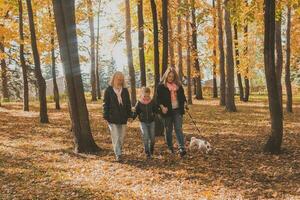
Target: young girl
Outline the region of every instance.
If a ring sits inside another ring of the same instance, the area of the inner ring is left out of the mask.
[[[179,153],[182,158],[186,153],[184,142],[184,137],[182,129],[183,115],[185,113],[184,106],[186,102],[186,98],[184,92],[184,90],[179,80],[176,70],[172,68],[168,68],[164,74],[162,78],[161,84],[157,87],[157,104],[159,105],[164,122],[165,127],[166,131],[166,136],[165,134],[167,144],[169,149],[171,153],[174,153],[172,138],[173,127],[174,127],[176,135],[178,146],[179,144]]]
[[[103,115],[104,119],[108,122],[108,124],[111,134],[113,148],[116,156],[116,160],[119,162],[121,161],[122,149],[126,128],[127,120],[132,117],[130,97],[129,98],[129,93],[127,89],[124,85],[124,75],[120,72],[116,72],[113,76],[111,80],[110,86],[105,90],[104,96],[103,111]]]
[[[155,121],[156,106],[155,102],[151,99],[150,94],[151,96],[151,89],[147,87],[143,87],[141,90],[141,96],[134,109],[135,110],[134,114],[134,118],[139,117],[140,122],[140,126],[143,139],[145,154],[146,152],[147,159],[150,159],[153,154],[155,141],[155,124],[154,119]]]

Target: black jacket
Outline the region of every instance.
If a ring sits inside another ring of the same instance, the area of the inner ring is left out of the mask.
[[[150,103],[146,104],[144,104],[139,101],[137,103],[135,107],[135,111],[136,110],[133,116],[134,116],[134,120],[138,115],[140,121],[143,122],[150,123],[154,121],[155,117],[155,113],[157,113],[157,107],[156,103],[152,100]]]
[[[111,85],[105,91],[104,96],[103,111],[103,115],[104,119],[108,121],[109,123],[120,124],[126,124],[128,119],[132,117],[131,104],[128,89],[123,87],[121,95],[123,104],[119,104],[117,97]]]
[[[160,109],[160,105],[162,105],[168,108],[168,112],[166,114],[162,113],[161,108],[160,111],[162,117],[167,117],[172,116],[172,111],[171,94],[169,90],[164,84],[160,84],[157,89],[157,95],[156,99],[157,103]],[[185,101],[186,103],[186,98],[185,96],[183,87],[180,85],[177,91],[177,97],[179,108],[178,107],[180,114],[184,115],[183,114],[185,113],[184,106]]]

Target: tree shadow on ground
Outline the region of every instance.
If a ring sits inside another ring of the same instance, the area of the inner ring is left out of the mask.
[[[88,188],[83,187],[79,184],[75,185],[63,180],[61,180],[56,176],[66,171],[66,169],[59,167],[52,167],[45,168],[41,166],[42,165],[37,166],[32,163],[29,158],[20,158],[17,156],[11,157],[11,155],[7,155],[0,152],[0,159],[5,162],[0,162],[0,183],[1,199],[94,199],[98,198],[105,199],[113,199],[113,196],[107,192],[104,188],[101,188],[96,192]],[[26,189],[23,187],[26,186]]]
[[[90,189],[86,186],[72,184],[57,176],[68,174],[71,169],[84,177],[86,172],[76,171],[77,169],[87,169],[98,162],[102,161],[110,166],[125,170],[129,168],[139,171],[150,172],[162,182],[168,184],[172,180],[199,187],[209,188],[218,186],[236,191],[241,191],[246,199],[255,197],[262,198],[283,198],[287,195],[299,195],[300,158],[300,135],[299,131],[300,125],[296,123],[299,118],[299,109],[295,109],[295,114],[286,118],[283,146],[285,150],[281,155],[275,156],[262,153],[262,148],[268,136],[269,128],[268,123],[268,112],[266,108],[256,107],[252,105],[239,105],[239,113],[226,113],[223,107],[203,103],[195,105],[191,111],[201,131],[200,136],[186,115],[184,121],[184,129],[186,133],[186,145],[192,136],[199,137],[204,136],[213,146],[214,152],[208,155],[189,151],[186,157],[182,159],[177,155],[171,155],[167,153],[167,149],[163,137],[157,137],[154,159],[146,162],[139,129],[136,124],[129,124],[124,146],[124,162],[120,164],[114,161],[110,135],[106,125],[101,118],[101,106],[96,104],[90,108],[91,126],[96,141],[102,149],[97,155],[74,154],[73,149],[73,139],[69,129],[70,125],[69,114],[65,108],[60,112],[50,110],[50,124],[40,125],[37,118],[12,116],[7,112],[1,112],[0,127],[0,178],[1,192],[8,197],[20,197],[26,195],[22,184],[30,183],[33,187],[28,189],[28,195],[51,198],[50,194],[40,194],[39,191],[52,191],[56,198],[73,197],[81,197],[81,193],[89,198],[99,197],[94,195],[97,191]],[[5,109],[18,108],[18,105],[5,105]],[[10,194],[11,191],[20,191],[19,194]],[[110,195],[102,197],[110,199]],[[59,189],[63,190],[60,197]],[[42,166],[43,162],[49,167]],[[103,191],[99,188],[100,196]],[[109,173],[103,169],[103,173]],[[51,119],[51,115],[56,117]],[[133,173],[133,177],[138,176]],[[273,192],[278,192],[277,196]],[[128,177],[119,177],[125,179]]]

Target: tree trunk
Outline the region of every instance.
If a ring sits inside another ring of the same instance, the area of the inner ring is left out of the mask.
[[[92,1],[91,0],[87,0],[88,17],[90,33],[91,43],[91,47],[90,45],[91,51],[91,77],[90,82],[91,80],[91,89],[92,101],[97,101],[96,83],[96,78],[95,67],[96,69],[95,60],[95,41],[94,24],[94,17]]]
[[[217,98],[218,96],[217,79],[217,72],[216,74],[217,69],[217,65],[216,61],[217,55],[216,44],[217,40],[217,36],[218,35],[214,34],[214,39],[213,44],[214,42],[213,51],[213,58],[214,56],[213,61],[213,98]],[[215,31],[216,29],[216,17],[215,4],[215,0],[212,1],[213,7],[213,25]]]
[[[236,66],[237,78],[239,90],[240,101],[244,101],[244,93],[242,81],[242,77],[241,77],[239,65],[240,65],[239,55],[238,36],[238,29],[237,24],[234,24],[234,41],[235,47],[236,61],[235,59],[236,63]]]
[[[248,102],[249,101],[250,91],[250,84],[248,76],[246,76],[244,77],[245,85],[245,91],[244,102]]]
[[[144,26],[143,9],[143,0],[138,0],[137,4],[138,16],[138,38],[139,54],[140,70],[141,84],[142,86],[146,86],[146,70],[145,61],[144,44]]]
[[[23,21],[23,7],[22,0],[18,0],[19,10],[19,30],[20,46],[20,50],[19,54],[20,58],[20,64],[22,69],[23,85],[23,110],[25,111],[29,111],[29,91],[27,73],[27,67],[25,62],[24,53],[24,40]]]
[[[162,16],[163,40],[163,44],[162,61],[162,76],[168,67],[168,0],[162,0]]]
[[[201,100],[203,99],[202,87],[201,82],[201,73],[199,61],[198,55],[197,40],[197,28],[195,12],[195,0],[191,0],[191,6],[192,24],[191,22],[192,30],[192,50],[193,66],[196,72],[196,99]]]
[[[56,75],[56,64],[55,57],[54,40],[54,31],[51,37],[51,45],[52,45],[51,49],[52,65],[52,71],[53,87],[54,99],[55,103],[55,107],[58,111],[60,108],[59,95],[58,84],[57,86]]]
[[[174,47],[173,30],[172,23],[172,19],[171,14],[169,9],[168,12],[168,25],[169,33],[168,32],[169,39],[169,43],[168,41],[169,47],[168,46],[169,50],[169,59],[170,63],[169,61],[171,67],[174,68],[175,68],[175,62]]]
[[[245,85],[245,92],[244,96],[245,95],[243,99],[244,99],[244,102],[248,102],[249,101],[250,91],[249,74],[248,75],[249,71],[249,68],[247,64],[246,69],[246,76],[244,77]],[[247,56],[248,52],[248,26],[246,21],[246,26],[244,28],[244,37],[246,41],[246,46],[244,50],[244,56]],[[245,0],[246,5],[248,6],[248,0]]]
[[[179,13],[178,11],[177,22],[177,34],[178,40],[177,44],[178,58],[178,67],[179,77],[180,81],[182,81],[183,73],[183,64],[182,47],[182,27],[181,16],[180,12]],[[181,5],[181,0],[177,0],[178,8],[176,8],[180,11]]]
[[[33,12],[31,2],[31,0],[26,0],[27,5],[29,22],[31,38],[31,43],[34,61],[35,66],[35,70],[34,70],[38,85],[39,100],[40,104],[40,122],[43,123],[49,123],[47,111],[46,90],[46,83],[42,75],[40,63],[40,59],[36,41],[35,26],[33,16]]]
[[[1,75],[2,89],[2,93],[4,101],[9,101],[9,96],[8,83],[7,72],[8,70],[6,62],[4,58],[2,59],[1,60]],[[4,41],[4,38],[0,38],[0,53],[4,53],[5,51],[4,45],[2,41],[3,39]]]
[[[275,69],[275,56],[274,52],[275,38],[275,0],[264,0],[265,9],[264,18],[265,22],[264,45],[264,60],[266,80],[268,93],[269,106],[271,121],[271,134],[264,148],[264,151],[269,152],[273,154],[277,154],[280,153],[282,141],[283,131],[282,108],[280,105],[280,98],[278,93],[277,80]]]
[[[281,15],[280,17],[275,23],[275,35],[276,53],[276,62],[276,75],[277,83],[279,98],[281,106],[282,108],[282,87],[281,80],[282,76],[283,60],[282,46],[281,31]]]
[[[191,57],[190,53],[191,51],[190,42],[191,44],[190,37],[190,12],[189,8],[187,8],[186,17],[186,38],[187,44],[186,42],[187,47],[186,51],[186,57],[187,75],[187,82],[188,88],[187,86],[188,93],[188,97],[187,101],[188,104],[192,104],[192,99],[191,76]],[[188,3],[188,0],[186,0],[186,3]]]
[[[154,57],[154,66],[155,80],[155,84],[154,97],[156,97],[157,86],[159,85],[160,79],[160,75],[159,56],[159,38],[158,27],[157,10],[155,0],[150,0],[151,6],[152,19],[153,27],[153,37]],[[158,136],[163,136],[165,131],[164,126],[162,119],[159,115],[156,115],[155,120],[155,135]]]
[[[193,80],[192,84],[193,82],[193,94],[196,95],[197,88],[196,81],[196,77],[193,77],[192,81]]]
[[[99,72],[100,68],[99,63],[99,57],[100,59],[99,52],[99,48],[100,32],[100,12],[101,4],[101,0],[99,2],[97,16],[97,31],[96,48],[96,84],[97,98],[100,99],[101,99],[101,88]]]
[[[153,29],[153,34],[154,40],[153,38],[154,52],[154,63],[155,81],[155,87],[156,89],[160,81],[160,73],[159,68],[160,70],[159,63],[159,41],[158,28],[157,11],[156,7],[155,0],[151,0],[151,9],[152,13]]]
[[[125,4],[126,20],[126,29],[125,34],[127,51],[127,55],[129,72],[130,77],[131,89],[131,99],[132,105],[135,105],[136,103],[136,87],[135,72],[133,64],[132,46],[131,31],[131,26],[130,9],[130,5],[129,0],[125,0]]]
[[[225,100],[226,106],[226,110],[230,112],[236,112],[236,108],[234,98],[235,93],[234,82],[234,64],[233,53],[232,34],[230,18],[230,11],[229,9],[225,9],[225,23],[226,43],[226,70],[227,74],[226,79],[226,102]],[[225,4],[226,8],[228,5],[228,1],[230,0],[225,0]]]
[[[218,19],[218,44],[220,55],[219,61],[220,75],[220,104],[221,106],[225,106],[225,92],[226,88],[225,75],[225,60],[224,53],[223,34],[223,25],[222,27],[223,21],[223,10],[221,5],[221,1],[223,0],[217,0]]]
[[[75,145],[75,152],[82,153],[86,153],[95,152],[99,150],[99,148],[96,144],[92,136],[89,121],[89,117],[85,99],[81,74],[79,61],[78,48],[77,37],[76,33],[75,10],[75,4],[74,0],[64,1],[66,0],[53,0],[55,21],[59,44],[60,50],[61,59],[63,64],[65,76],[66,83],[69,99],[69,109],[72,122],[72,129],[74,137]]]
[[[51,36],[51,50],[52,68],[52,73],[53,87],[53,91],[55,104],[55,108],[58,110],[60,110],[59,93],[59,92],[56,79],[56,66],[55,49],[55,25],[53,24]],[[50,8],[49,9],[49,16],[51,20],[52,16]]]
[[[245,85],[245,95],[243,99],[244,99],[244,102],[248,102],[249,101],[250,91],[249,74],[248,76],[249,71],[248,64],[246,67],[246,76],[244,77]],[[246,41],[246,46],[244,50],[244,56],[247,56],[248,52],[248,26],[247,24],[244,28],[244,37]]]
[[[291,51],[290,44],[291,26],[291,6],[289,5],[288,4],[287,22],[286,39],[287,37],[286,48],[286,56],[285,75],[285,80],[287,99],[286,104],[286,108],[287,112],[293,112],[292,104],[293,106],[292,99],[292,89],[290,77],[290,61]]]

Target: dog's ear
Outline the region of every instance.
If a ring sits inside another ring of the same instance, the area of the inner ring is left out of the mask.
[[[196,140],[191,140],[190,143],[190,145],[192,145],[196,144],[195,141]]]

